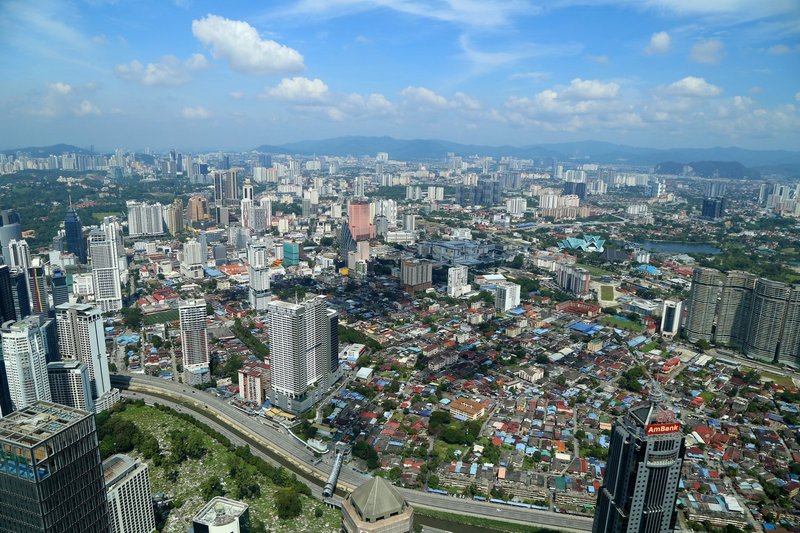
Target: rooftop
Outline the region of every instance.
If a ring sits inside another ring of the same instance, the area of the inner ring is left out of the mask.
[[[222,526],[233,523],[249,509],[246,503],[222,497],[214,497],[197,513],[193,519],[193,523],[211,526]]]
[[[350,496],[353,505],[363,521],[372,522],[401,513],[406,508],[406,502],[400,494],[391,484],[381,477],[374,477],[357,488]]]
[[[20,446],[33,447],[38,445],[60,432],[91,415],[89,412],[66,406],[43,401],[39,401],[31,405],[10,414],[0,420],[0,440],[10,442]]]
[[[134,459],[127,455],[121,454],[116,454],[103,461],[102,466],[103,467],[104,479],[106,486],[112,485],[118,480],[126,475],[131,470],[135,468],[137,463]]]

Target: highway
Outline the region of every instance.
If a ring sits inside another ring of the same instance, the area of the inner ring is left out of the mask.
[[[255,442],[267,449],[269,454],[251,445],[252,451],[263,457],[275,454],[269,461],[282,463],[307,481],[315,496],[321,493],[321,487],[327,478],[332,466],[333,454],[326,454],[322,461],[317,460],[312,452],[280,428],[261,419],[249,416],[216,397],[184,385],[148,376],[112,374],[112,385],[127,391],[126,397],[133,393],[151,403],[158,402],[183,411],[191,410],[201,420],[230,438],[234,435],[232,442],[239,444]],[[428,493],[397,487],[401,494],[413,506],[451,513],[475,515],[493,519],[554,528],[564,531],[575,532],[591,531],[592,522],[591,518],[530,509],[516,508],[471,500]],[[344,465],[339,476],[339,489],[349,492],[371,478],[366,474],[360,473],[348,465]]]

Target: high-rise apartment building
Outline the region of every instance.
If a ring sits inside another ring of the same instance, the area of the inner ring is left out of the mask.
[[[295,303],[274,300],[267,305],[270,340],[271,370],[271,401],[282,409],[295,413],[305,412],[323,396],[333,381],[338,365],[338,314],[326,308],[324,298],[316,297]]]
[[[716,343],[727,345],[741,349],[745,342],[752,310],[752,297],[757,279],[756,275],[740,271],[729,271],[725,277],[722,287],[717,310],[717,318],[714,338]]]
[[[795,367],[800,366],[800,285],[791,286],[787,284],[761,278],[756,281],[752,297],[752,308],[744,348],[744,354],[766,361],[778,362]]]
[[[195,365],[203,365],[208,366],[209,360],[207,325],[207,311],[205,299],[196,299],[186,301],[179,306],[179,315],[181,336],[183,364],[184,368]]]
[[[375,238],[375,228],[372,222],[371,210],[369,201],[365,199],[352,199],[349,204],[348,209],[348,224],[353,240],[358,241],[363,240],[367,240]]]
[[[209,220],[209,210],[208,199],[204,196],[195,195],[190,198],[187,205],[187,217],[190,222],[199,222]]]
[[[47,364],[47,371],[51,397],[52,402],[87,411],[94,412],[95,408],[87,364],[76,360],[66,359],[61,361],[54,361]]]
[[[417,292],[429,289],[432,285],[432,262],[425,260],[402,260],[400,272],[402,288],[408,292]]]
[[[109,519],[111,526],[110,533],[149,533],[156,530],[155,519],[147,465],[135,460],[128,455],[118,454],[110,457],[102,463],[103,472],[109,511]]]
[[[92,398],[99,409],[104,397],[112,392],[109,373],[102,314],[99,308],[87,304],[67,303],[56,307],[56,322],[60,354],[63,359],[73,359],[84,363],[88,370],[92,393]]]
[[[19,410],[39,400],[50,401],[51,396],[47,373],[46,342],[45,335],[39,324],[38,318],[30,317],[16,322],[7,322],[0,327],[0,343],[7,382],[11,410]]]
[[[184,222],[183,203],[180,198],[176,198],[173,203],[164,208],[164,221],[171,236],[175,236],[182,232],[184,228]]]
[[[192,279],[202,279],[204,275],[203,265],[205,264],[207,252],[205,248],[201,243],[194,239],[190,239],[183,245],[180,269],[183,276]]]
[[[66,251],[73,253],[81,264],[85,264],[87,260],[87,251],[86,244],[83,233],[83,229],[80,218],[71,205],[66,214],[64,223],[66,242]]]
[[[703,199],[701,214],[703,218],[714,220],[723,218],[725,214],[725,199],[720,197],[716,197],[712,198],[707,198]]]
[[[455,266],[448,269],[448,278],[447,293],[449,297],[457,298],[471,290],[468,281],[468,266]]]
[[[556,281],[560,288],[567,292],[583,297],[589,295],[591,277],[590,273],[585,269],[571,265],[559,263],[556,268]]]
[[[94,415],[88,412],[61,405],[40,401],[0,419],[0,527],[4,531],[39,533],[108,533],[110,527],[107,502]]]
[[[26,271],[31,265],[31,260],[30,249],[27,241],[23,239],[11,240],[8,244],[8,264],[13,270]]]
[[[122,308],[122,293],[120,281],[119,253],[116,242],[102,229],[95,229],[90,232],[88,237],[92,268],[92,276],[94,288],[94,300],[103,312],[116,312]]]
[[[229,205],[236,206],[240,198],[239,192],[238,179],[238,172],[235,170],[215,171],[213,175],[214,187],[214,195],[215,205],[219,207]]]
[[[506,201],[506,210],[510,215],[515,216],[522,216],[527,209],[527,200],[524,198],[511,198]]]
[[[516,308],[520,302],[520,285],[509,282],[499,282],[496,284],[495,297],[495,309],[501,312],[504,312]]]
[[[702,340],[711,341],[713,337],[713,330],[716,307],[721,290],[721,284],[718,271],[708,268],[696,268],[693,273],[687,319],[685,327],[686,336],[692,343]]]
[[[685,446],[681,426],[674,413],[652,402],[631,408],[623,419],[616,422],[612,430],[610,449],[602,486],[599,492],[592,533],[669,533],[674,530],[676,518],[675,506]]]
[[[149,236],[158,236],[164,234],[163,212],[163,207],[160,203],[150,204],[145,202],[127,201],[126,203],[128,211],[128,229],[130,237]]]

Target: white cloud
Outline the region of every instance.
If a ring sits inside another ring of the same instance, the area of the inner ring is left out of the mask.
[[[800,91],[796,92],[798,93],[795,93],[794,97],[796,101],[800,102]]]
[[[721,62],[724,51],[724,45],[718,38],[698,41],[691,49],[690,58],[695,62],[705,64],[718,64]]]
[[[709,83],[703,78],[691,76],[686,77],[673,83],[666,88],[668,93],[679,96],[696,97],[702,97],[717,96],[722,92],[720,88],[714,85]]]
[[[541,82],[546,81],[550,79],[550,74],[546,72],[534,71],[529,72],[522,72],[511,74],[508,79],[513,80],[531,80],[538,83]]]
[[[419,104],[432,107],[450,107],[450,102],[444,97],[425,87],[409,86],[401,91],[401,95],[409,101]]]
[[[56,82],[49,85],[49,88],[55,92],[61,94],[69,94],[72,90],[72,86],[68,84],[60,82]]]
[[[620,85],[614,82],[610,82],[606,83],[599,80],[584,80],[576,78],[571,81],[570,86],[561,93],[562,97],[575,100],[585,100],[608,99],[616,98],[619,93]]]
[[[222,58],[228,61],[232,69],[239,72],[257,74],[276,74],[302,71],[305,67],[303,57],[298,51],[272,40],[262,39],[257,30],[247,22],[233,20],[210,14],[204,18],[192,21],[192,32],[199,41],[209,47],[214,58]]]
[[[601,64],[605,64],[609,62],[609,56],[604,54],[602,55],[591,55],[591,54],[586,57],[592,61]]]
[[[75,110],[75,114],[79,116],[92,115],[100,115],[100,109],[94,104],[88,100],[83,100]]]
[[[766,52],[771,55],[781,55],[789,53],[791,50],[787,45],[783,44],[780,44],[769,47]]]
[[[207,119],[211,117],[211,113],[207,109],[202,106],[192,107],[187,106],[182,109],[181,114],[183,118],[191,120],[198,119]]]
[[[667,53],[671,47],[671,37],[666,31],[661,31],[652,34],[650,41],[645,50],[646,53],[650,55],[661,54]]]
[[[228,93],[228,96],[232,99],[237,100],[241,100],[239,99],[243,98],[244,94],[242,91],[232,91]]]
[[[115,74],[120,78],[127,81],[133,81],[148,86],[176,86],[183,85],[191,81],[191,73],[209,67],[208,60],[201,54],[195,54],[183,62],[173,55],[164,56],[158,62],[145,65],[136,59],[129,63],[115,65],[114,70]]]
[[[107,43],[107,39],[105,35],[103,34],[98,34],[100,35],[96,35],[91,38],[92,43],[99,46],[105,45]]]
[[[318,101],[324,98],[328,92],[328,86],[320,79],[310,79],[303,77],[294,77],[292,78],[284,78],[277,86],[270,88],[265,91],[264,96],[268,96],[285,100],[298,102],[307,101]]]

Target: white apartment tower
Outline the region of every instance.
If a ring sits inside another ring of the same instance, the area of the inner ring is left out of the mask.
[[[91,412],[95,412],[95,406],[92,397],[90,380],[87,366],[80,361],[67,359],[48,363],[47,370],[52,402]]]
[[[106,459],[103,463],[103,470],[107,496],[111,533],[147,533],[155,531],[156,527],[147,465],[123,454],[117,454]]]
[[[184,368],[196,365],[208,365],[209,361],[206,303],[203,299],[187,300],[179,306],[179,313],[183,360]]]
[[[246,178],[243,187],[243,196],[240,202],[241,218],[241,225],[245,228],[253,228],[254,189],[249,178]]]
[[[39,400],[51,401],[51,396],[47,373],[46,350],[46,341],[37,319],[32,316],[28,319],[7,322],[0,327],[0,336],[3,356],[8,385],[8,391],[12,410],[16,411],[28,406]]]
[[[82,362],[87,366],[90,382],[93,400],[98,400],[111,391],[110,379],[103,326],[102,312],[99,308],[87,304],[65,303],[56,307],[56,320],[59,349],[62,359],[72,359]]]
[[[338,362],[338,318],[336,312],[326,308],[324,298],[316,297],[300,302],[271,301],[267,307],[269,319],[271,367],[271,385],[272,401],[282,409],[297,413],[308,410],[327,390],[332,381],[332,375],[336,369],[335,358]]]
[[[497,284],[495,299],[495,308],[499,311],[504,312],[517,307],[520,302],[520,285],[509,282],[501,282]]]
[[[456,298],[470,291],[471,288],[468,283],[468,266],[455,266],[448,269],[448,278],[447,293],[449,297]]]
[[[90,231],[88,239],[92,265],[92,277],[94,288],[94,300],[103,312],[114,312],[122,309],[122,295],[120,281],[119,255],[117,244],[104,230],[97,229]]]
[[[127,201],[126,203],[128,211],[128,228],[130,237],[141,236],[156,236],[164,234],[162,208],[161,203],[149,204],[145,202]]]

